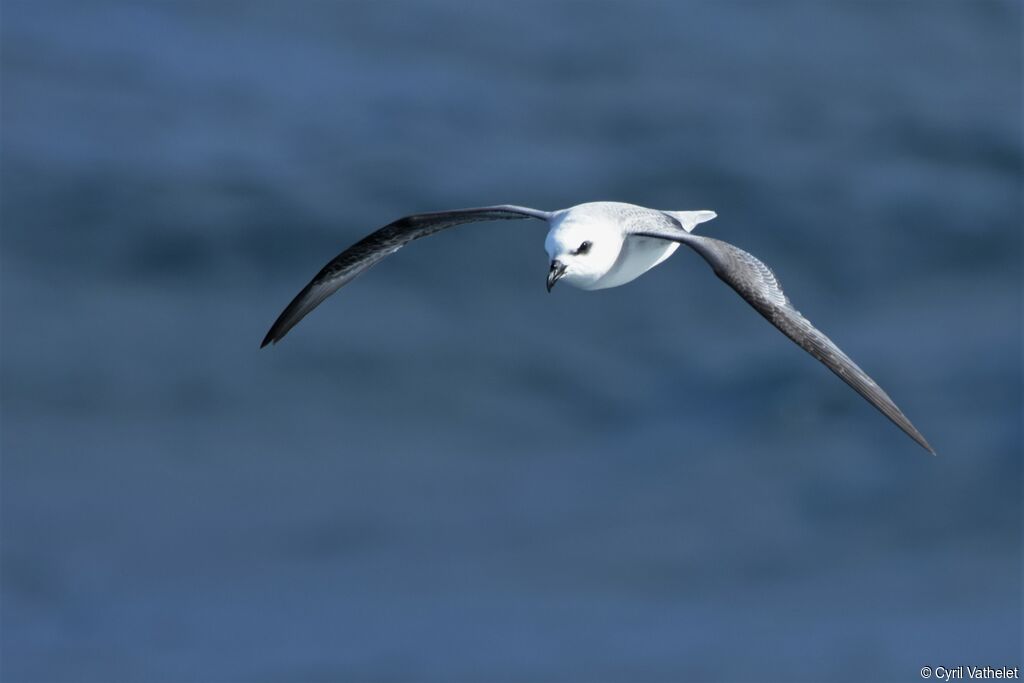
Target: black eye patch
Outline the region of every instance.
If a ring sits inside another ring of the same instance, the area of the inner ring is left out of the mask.
[[[579,255],[585,254],[589,252],[592,246],[592,242],[588,240],[581,243],[577,250],[573,253]]]

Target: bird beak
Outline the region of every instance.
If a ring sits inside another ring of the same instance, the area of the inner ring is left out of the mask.
[[[552,260],[546,283],[547,292],[550,292],[556,282],[564,276],[566,269],[566,265],[557,260]]]

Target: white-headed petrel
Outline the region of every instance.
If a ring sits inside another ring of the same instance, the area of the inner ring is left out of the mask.
[[[717,217],[713,211],[661,211],[624,203],[595,201],[552,212],[510,205],[502,205],[411,215],[399,219],[375,231],[335,257],[297,295],[275,321],[260,346],[279,342],[302,318],[334,292],[411,241],[464,223],[530,218],[546,221],[550,227],[544,244],[550,260],[546,284],[549,291],[559,280],[585,290],[604,289],[628,283],[668,258],[683,243],[706,260],[718,276],[779,330],[827,367],[923,447],[934,454],[933,449],[886,393],[823,333],[818,330],[792,306],[771,269],[752,255],[723,241],[691,233],[698,224]]]

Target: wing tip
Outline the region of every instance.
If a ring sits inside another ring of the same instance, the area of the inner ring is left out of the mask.
[[[907,426],[897,423],[909,437],[933,456],[937,456],[937,453],[923,435],[907,421]]]
[[[263,339],[260,345],[260,350],[268,346],[275,345],[280,342],[290,329],[291,325],[285,327],[280,324],[280,320],[272,326]]]
[[[281,321],[279,318],[272,326],[263,339],[260,345],[260,350],[270,345],[275,345],[286,335],[289,328],[282,329]]]

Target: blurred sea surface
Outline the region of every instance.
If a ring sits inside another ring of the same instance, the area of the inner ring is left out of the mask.
[[[0,13],[2,237],[2,672],[3,681],[745,681],[909,681],[923,665],[1022,665],[1021,4],[1014,2],[743,2],[482,4],[33,2],[6,0]],[[700,230],[744,247],[773,266],[795,304],[884,386],[939,452],[933,459],[747,307],[693,253],[683,252],[629,286],[595,293],[543,288],[547,266],[540,223],[504,222],[455,229],[410,246],[329,300],[272,350],[256,347],[275,315],[326,260],[377,226],[408,213],[505,202],[552,209],[600,199],[720,213]]]

